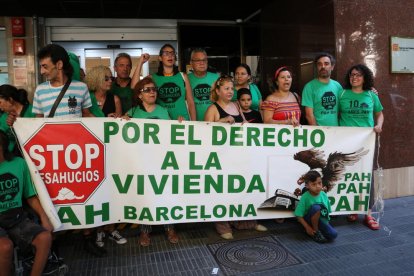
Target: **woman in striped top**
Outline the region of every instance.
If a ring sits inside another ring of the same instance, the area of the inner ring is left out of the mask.
[[[275,71],[275,76],[273,82],[275,89],[272,94],[270,94],[262,104],[261,108],[263,111],[263,120],[265,124],[281,124],[297,126],[300,124],[300,119],[301,113],[299,96],[295,93],[290,91],[291,86],[292,82],[292,76],[290,71],[285,67],[281,67]]]

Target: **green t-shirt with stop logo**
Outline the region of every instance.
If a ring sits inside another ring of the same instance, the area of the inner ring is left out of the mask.
[[[190,73],[188,76],[191,85],[196,111],[196,117],[197,121],[204,121],[204,116],[207,109],[212,103],[210,99],[211,91],[211,87],[215,81],[219,78],[220,74],[216,73],[207,72],[205,76],[200,78],[195,75],[196,74]]]
[[[328,83],[321,83],[318,79],[314,79],[306,84],[303,90],[302,99],[302,106],[313,108],[314,117],[315,117],[317,125],[322,126],[338,126],[338,96],[342,90],[342,86],[336,81],[331,79]]]
[[[178,119],[179,116],[183,116],[185,120],[190,120],[189,114],[187,109],[186,98],[186,91],[185,86],[184,79],[181,73],[177,73],[176,75],[172,76],[160,76],[156,74],[151,75],[158,89],[157,104],[161,105],[167,109],[171,119],[174,120]]]
[[[10,161],[6,160],[0,163],[0,213],[4,212],[10,209],[22,207],[22,198],[29,198],[37,194],[33,185],[27,165],[24,159],[19,157],[15,157]]]

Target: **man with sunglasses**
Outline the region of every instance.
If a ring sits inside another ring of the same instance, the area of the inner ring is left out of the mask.
[[[212,84],[221,76],[217,73],[213,73],[208,71],[208,59],[207,54],[205,50],[200,48],[195,48],[191,53],[191,58],[190,63],[192,67],[193,71],[187,75],[189,79],[193,93],[194,100],[196,111],[196,117],[197,121],[204,121],[204,115],[207,109],[212,103],[210,99],[211,89]]]

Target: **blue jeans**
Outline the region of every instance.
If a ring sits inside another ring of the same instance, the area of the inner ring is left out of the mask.
[[[325,222],[320,219],[319,220],[318,227],[321,232],[326,239],[330,240],[334,240],[337,236],[337,232],[330,224]],[[315,214],[321,210],[321,206],[318,204],[314,204],[309,210],[307,214],[304,217],[305,221],[310,225],[312,225],[311,223],[311,219]]]

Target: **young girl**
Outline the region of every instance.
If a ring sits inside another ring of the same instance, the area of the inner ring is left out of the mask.
[[[250,123],[263,123],[263,121],[260,112],[251,109],[252,102],[252,98],[250,90],[246,88],[240,88],[237,92],[237,98],[241,111],[242,111],[246,121]]]
[[[329,223],[329,214],[331,211],[331,207],[327,196],[323,189],[321,175],[316,170],[311,170],[303,176],[304,181],[308,190],[309,191],[303,193],[301,197],[298,205],[295,210],[295,215],[297,216],[299,223],[301,223],[305,229],[306,233],[315,241],[321,243],[333,240],[337,237],[337,232]]]

